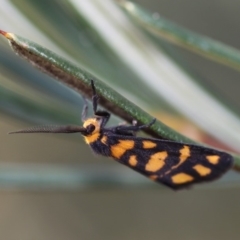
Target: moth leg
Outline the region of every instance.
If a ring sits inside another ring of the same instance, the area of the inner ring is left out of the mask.
[[[137,130],[141,130],[142,129],[151,127],[156,121],[156,117],[155,119],[154,117],[150,123],[139,126],[135,125],[133,125],[139,129]]]
[[[109,120],[110,116],[110,113],[109,113],[105,111],[97,111],[95,114],[96,116],[101,118],[102,120],[101,126],[102,128],[106,125]]]
[[[125,121],[123,122],[118,123],[118,126],[127,126],[128,123]],[[135,120],[133,120],[132,123],[133,126],[136,126],[137,125],[137,121]]]
[[[93,109],[95,116],[97,112],[97,108],[99,97],[96,92],[95,85],[94,87],[94,82],[95,81],[91,80],[92,93],[93,93],[92,97]]]
[[[138,132],[134,131],[121,131],[120,135],[121,133],[121,135],[136,136],[136,133]],[[135,120],[132,121],[132,126],[136,126],[137,125],[137,121]],[[119,126],[127,126],[127,123],[125,122],[123,122],[118,125]]]
[[[94,114],[98,117],[102,118],[101,128],[102,127],[104,127],[107,123],[108,122],[110,117],[110,113],[106,111],[97,110],[99,97],[96,92],[95,85],[94,87],[94,82],[95,81],[91,80],[91,83],[93,95],[92,97],[93,107]]]
[[[132,124],[133,126],[137,126],[137,120],[132,120]],[[136,136],[137,132],[135,131],[133,131],[132,134],[132,136]]]
[[[88,111],[88,105],[87,101],[85,97],[82,97],[84,102],[83,109],[81,115],[82,122],[83,122],[87,119],[86,118]]]
[[[128,126],[122,126],[124,125],[115,127],[111,130],[113,130],[117,133],[122,135],[127,132],[133,132],[132,134],[134,137],[134,132],[136,133],[138,131],[142,129],[147,128],[151,126],[155,123],[156,119],[154,118],[150,123],[139,126],[136,125],[138,123],[134,122],[132,123],[135,125]]]
[[[127,122],[123,121],[125,122],[122,122],[118,123],[118,126],[123,126],[127,125]]]

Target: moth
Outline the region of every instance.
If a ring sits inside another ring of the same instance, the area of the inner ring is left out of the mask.
[[[92,98],[93,106],[94,116],[86,119],[88,107],[86,100],[83,108],[82,115],[83,126],[70,125],[60,126],[43,126],[30,128],[23,130],[12,132],[10,133],[78,133],[82,134],[86,142],[96,154],[99,154],[107,157],[111,157],[120,163],[125,165],[149,178],[150,179],[163,184],[173,189],[180,189],[196,183],[198,183],[215,180],[223,174],[233,165],[233,157],[227,153],[202,146],[160,139],[135,136],[137,132],[143,129],[150,127],[155,123],[155,118],[148,124],[137,126],[137,124],[129,125],[121,125],[110,127],[105,127],[110,117],[110,113],[102,110],[98,110],[98,103],[99,97],[96,92],[93,80],[91,83],[93,94]]]

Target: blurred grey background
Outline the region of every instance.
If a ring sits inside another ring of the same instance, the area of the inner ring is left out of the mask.
[[[149,183],[147,187],[131,186],[127,187],[111,186],[99,186],[83,189],[60,189],[56,188],[42,189],[15,187],[13,188],[3,184],[0,193],[0,238],[5,240],[20,239],[28,240],[33,239],[57,240],[70,239],[139,239],[171,239],[198,240],[202,239],[211,240],[239,239],[240,231],[238,224],[240,217],[240,208],[238,204],[240,200],[239,186],[198,188],[176,192],[164,188],[154,183]],[[86,163],[91,164],[98,163],[115,168],[116,163],[108,159],[94,156],[89,148],[85,145],[80,136],[28,135],[8,136],[8,132],[30,125],[18,120],[13,117],[0,112],[0,159],[2,164],[26,164],[22,166],[31,166],[35,163],[39,163],[57,167],[66,165],[78,168]],[[194,31],[213,38],[240,49],[239,32],[240,10],[240,2],[235,0],[225,1],[204,0],[200,1],[138,0],[137,2],[151,11],[157,12],[162,16]],[[234,109],[240,109],[239,92],[239,72],[217,64],[178,48],[179,53],[195,72],[206,81],[201,83],[208,86],[216,95],[220,94],[225,96],[229,105]],[[123,166],[116,166],[124,171],[130,171]],[[28,1],[20,1],[27,6]],[[79,107],[79,117],[81,109]]]

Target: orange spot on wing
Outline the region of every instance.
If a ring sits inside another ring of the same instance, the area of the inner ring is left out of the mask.
[[[181,184],[185,183],[190,182],[194,179],[193,177],[187,174],[183,173],[179,173],[177,174],[173,176],[172,176],[171,180],[172,178],[173,183],[177,184]]]
[[[126,151],[134,148],[134,141],[132,140],[119,140],[119,143],[115,145],[111,146],[111,152],[113,157],[119,159]]]
[[[166,159],[168,155],[166,151],[161,151],[163,152],[158,152],[152,155],[151,156],[148,162],[145,167],[146,172],[147,171],[150,171],[155,172],[161,169],[165,164],[165,159]]]
[[[190,147],[185,145],[184,146],[182,149],[180,149],[179,153],[180,151],[180,160],[179,165],[185,161],[191,154],[190,153]]]
[[[150,179],[155,181],[156,179],[157,181],[158,175],[150,175],[149,177]]]
[[[136,155],[131,155],[129,159],[129,164],[134,167],[135,166],[137,165],[137,160]]]
[[[184,162],[185,162],[190,155],[190,147],[185,145],[184,144],[183,149],[182,147],[179,151],[180,153],[180,161],[178,162],[179,163],[171,167],[171,169],[167,171],[164,175],[169,174],[172,170],[177,168]]]
[[[210,163],[215,165],[219,163],[220,157],[217,155],[208,155],[210,156],[206,156],[206,158]]]
[[[211,173],[211,169],[208,168],[200,164],[198,164],[193,167],[197,172],[198,172],[200,176],[205,176]]]
[[[146,140],[142,142],[143,144],[143,148],[146,149],[152,148],[156,147],[157,144],[151,141],[148,141]]]

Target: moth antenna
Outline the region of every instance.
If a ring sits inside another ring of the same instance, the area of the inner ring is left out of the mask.
[[[9,132],[9,134],[26,133],[72,133],[79,132],[83,134],[86,133],[86,129],[85,128],[73,125],[54,126],[49,126],[50,125],[46,126],[38,126],[32,127],[25,129],[20,130],[11,132]]]

